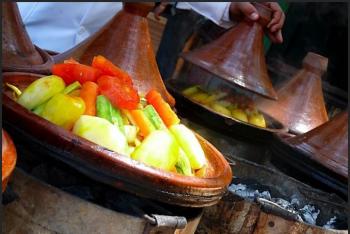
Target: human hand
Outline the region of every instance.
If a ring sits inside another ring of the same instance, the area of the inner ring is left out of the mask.
[[[273,43],[282,43],[283,41],[282,32],[282,28],[285,20],[285,16],[283,12],[278,3],[274,2],[265,2],[261,3],[268,7],[272,10],[272,18],[267,27],[267,34]],[[250,21],[256,21],[260,18],[257,10],[254,5],[248,2],[232,2],[229,10],[231,19],[239,21],[243,20]]]
[[[161,2],[153,11],[154,15],[157,20],[160,20],[160,16],[164,11],[165,10],[167,5],[171,3],[168,2]]]

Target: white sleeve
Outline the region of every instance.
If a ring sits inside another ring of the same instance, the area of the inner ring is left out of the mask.
[[[192,10],[193,10],[200,14],[204,16],[218,25],[225,28],[229,28],[233,26],[234,26],[235,22],[231,21],[229,15],[229,10],[231,2],[187,2],[187,4],[191,6]]]

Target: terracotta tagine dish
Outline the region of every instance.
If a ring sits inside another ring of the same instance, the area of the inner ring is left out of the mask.
[[[13,142],[11,138],[7,133],[6,131],[2,130],[2,192],[6,191],[6,187],[12,173],[15,168],[17,158],[16,149]]]
[[[323,96],[322,85],[322,76],[327,70],[328,59],[315,53],[308,52],[303,61],[303,68],[299,71],[289,80],[280,85],[280,88],[277,89],[278,101],[272,101],[264,98],[260,98],[256,101],[258,108],[272,116],[283,123],[289,129],[290,133],[298,135],[305,133],[315,128],[328,121],[328,117]]]
[[[271,146],[274,156],[283,163],[284,161],[289,172],[294,171],[305,180],[309,178],[316,181],[320,184],[330,188],[347,196],[348,166],[348,113],[344,111],[339,113],[329,121],[303,134],[293,137],[289,137],[278,135],[277,134],[274,142]]]
[[[25,28],[20,15],[17,3],[13,2],[3,2],[2,5],[2,65],[2,71],[9,72],[32,72],[42,74],[49,74],[51,66],[53,65],[53,59],[47,52],[34,45],[33,44]]]
[[[232,178],[232,171],[224,156],[207,141],[197,134],[194,135],[203,151],[207,163],[204,169],[194,175],[190,176],[149,166],[128,156],[108,149],[83,138],[41,117],[39,112],[33,112],[16,102],[26,88],[35,81],[43,77],[43,75],[33,73],[5,72],[3,76],[3,115],[4,123],[12,135],[31,146],[35,145],[34,150],[39,150],[66,163],[89,177],[117,188],[144,197],[167,203],[183,206],[194,207],[210,206],[218,202],[226,190],[227,186]],[[57,63],[69,60],[70,66],[74,66],[77,61],[82,64],[90,65],[94,57],[101,55],[120,68],[118,75],[126,73],[131,81],[122,85],[132,85],[143,95],[151,89],[157,91],[164,100],[170,105],[174,105],[174,99],[168,94],[160,76],[153,52],[147,22],[145,17],[153,7],[153,3],[125,3],[123,11],[119,12],[106,26],[95,35],[68,52],[54,56]],[[69,59],[73,57],[75,61]]]
[[[268,75],[264,54],[263,39],[264,33],[264,29],[271,19],[272,11],[260,3],[254,3],[260,15],[258,22],[250,22],[242,21],[214,41],[192,51],[184,53],[181,56],[187,61],[205,70],[230,83],[258,94],[270,99],[277,100],[277,96]]]

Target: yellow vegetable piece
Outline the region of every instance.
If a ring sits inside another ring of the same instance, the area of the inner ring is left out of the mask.
[[[190,95],[190,99],[191,99],[197,102],[202,103],[204,104],[206,99],[207,99],[209,98],[209,94],[203,92],[199,92],[195,94],[191,96]]]
[[[253,114],[248,117],[249,123],[263,128],[266,128],[266,123],[263,115],[259,113],[255,113]]]
[[[231,116],[231,112],[225,107],[222,105],[218,103],[215,103],[210,106],[215,110],[215,111],[227,116]]]
[[[241,109],[237,108],[233,108],[235,109],[232,109],[231,114],[232,117],[236,119],[240,120],[244,122],[248,122],[248,118],[246,113]]]

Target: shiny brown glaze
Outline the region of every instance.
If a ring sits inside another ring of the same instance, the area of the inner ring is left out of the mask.
[[[198,135],[197,136],[206,154],[209,166],[208,171],[204,178],[184,176],[176,173],[167,172],[162,170],[151,167],[130,158],[108,150],[91,142],[73,134],[60,127],[53,124],[27,110],[15,102],[12,98],[12,92],[5,88],[3,98],[3,118],[5,123],[14,131],[19,131],[20,135],[24,135],[27,141],[34,140],[43,147],[57,154],[59,159],[72,166],[78,170],[102,182],[107,183],[120,189],[134,193],[140,196],[146,197],[160,201],[177,205],[197,207],[212,205],[218,202],[225,191],[232,178],[232,173],[229,165],[221,153],[207,141]],[[22,89],[39,77],[34,74],[14,73],[3,73],[3,83],[9,82]]]
[[[323,96],[321,75],[327,70],[328,59],[315,53],[309,52],[303,61],[303,68],[298,72],[289,80],[280,85],[281,86],[277,89],[278,101],[273,101],[262,98],[259,98],[256,102],[258,108],[276,118],[289,128],[290,132],[294,134],[301,134],[307,132],[316,127],[328,121],[328,117]]]
[[[309,156],[314,160],[338,174],[346,178],[348,177],[348,114],[345,110],[344,112],[338,114],[332,119],[326,123],[304,134],[294,137],[286,139],[286,142]]]
[[[17,158],[16,149],[13,142],[11,138],[6,131],[2,130],[2,191],[3,193],[6,189],[7,184],[10,177],[15,167]]]
[[[18,7],[15,2],[3,2],[2,5],[2,60],[3,58],[2,69],[4,71],[35,72],[36,73],[47,74],[50,72],[50,68],[53,64],[53,60],[49,54],[37,47],[33,45],[29,36],[26,31],[19,13]]]
[[[148,22],[145,17],[153,6],[148,3],[124,3],[124,8],[105,26],[101,30],[86,41],[80,44],[76,47],[56,57],[56,61],[61,61],[67,58],[73,57],[85,64],[91,64],[93,57],[97,55],[103,55],[117,65],[130,74],[134,82],[134,84],[141,93],[146,93],[151,89],[155,89],[159,91],[164,99],[173,107],[175,103],[174,98],[168,93],[163,82],[158,68],[153,50],[148,26]]]
[[[264,31],[263,27],[271,20],[271,11],[263,5],[257,3],[260,18],[260,22],[250,22],[242,21],[217,39],[201,47],[185,53],[181,55],[184,59],[200,67],[229,82],[271,99],[277,99],[276,93],[268,76],[264,53],[263,41]]]

